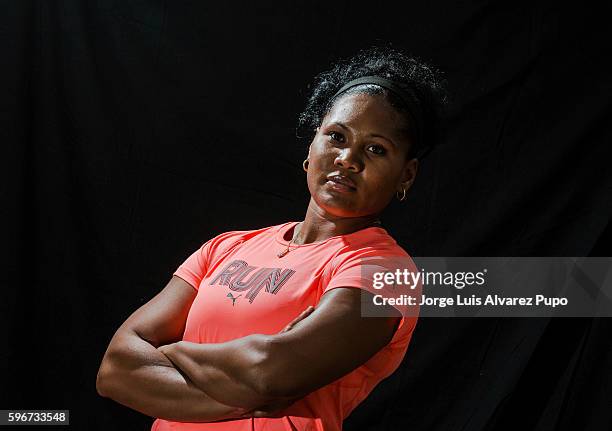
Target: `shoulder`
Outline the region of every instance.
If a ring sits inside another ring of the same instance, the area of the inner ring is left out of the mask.
[[[385,229],[379,228],[373,228],[347,235],[344,239],[343,246],[339,248],[331,262],[332,267],[336,268],[350,262],[353,263],[362,263],[385,262],[388,264],[393,261],[396,265],[409,265],[412,261],[409,254],[403,249]]]
[[[339,287],[357,287],[368,291],[374,294],[380,294],[378,281],[388,272],[397,273],[398,269],[402,273],[407,272],[417,272],[416,266],[409,254],[383,229],[372,229],[365,235],[350,234],[343,238],[343,244],[336,251],[325,268],[323,282],[324,286],[322,294]]]

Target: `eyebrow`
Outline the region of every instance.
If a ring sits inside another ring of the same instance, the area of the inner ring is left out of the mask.
[[[392,140],[382,135],[378,134],[371,134],[368,136],[373,137],[381,138],[389,142],[394,146],[397,147],[397,144]],[[336,125],[347,131],[351,131],[350,130],[344,123],[337,121],[335,121],[330,124],[332,125]]]

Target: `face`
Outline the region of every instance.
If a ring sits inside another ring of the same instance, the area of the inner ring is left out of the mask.
[[[360,217],[379,214],[386,207],[397,191],[410,188],[416,174],[418,163],[416,159],[408,160],[407,154],[410,148],[410,140],[406,132],[406,119],[386,102],[383,95],[374,95],[358,93],[346,95],[337,100],[328,114],[323,120],[310,146],[307,179],[309,190],[312,198],[319,207],[331,216],[340,217]]]

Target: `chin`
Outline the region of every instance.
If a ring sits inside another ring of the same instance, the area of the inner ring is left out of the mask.
[[[365,216],[375,213],[366,209],[357,207],[354,202],[349,201],[336,197],[331,198],[327,195],[323,200],[316,199],[315,201],[319,207],[329,214],[337,217],[348,218],[352,218]]]

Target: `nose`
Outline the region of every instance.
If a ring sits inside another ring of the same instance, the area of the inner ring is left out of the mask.
[[[363,164],[356,153],[356,152],[347,147],[340,150],[334,161],[334,165],[345,169],[354,172],[360,172],[363,168]]]

